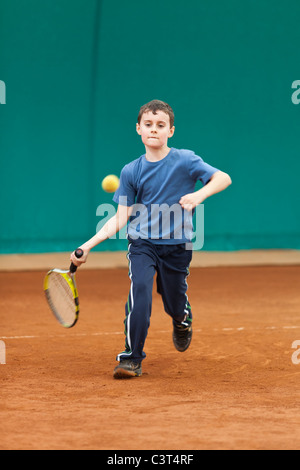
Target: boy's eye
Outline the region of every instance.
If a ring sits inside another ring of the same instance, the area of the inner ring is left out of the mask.
[[[165,126],[163,125],[165,124],[162,123],[158,124],[158,126],[159,128],[163,128]],[[145,124],[146,127],[151,127],[152,125],[152,124],[148,122],[146,123]]]

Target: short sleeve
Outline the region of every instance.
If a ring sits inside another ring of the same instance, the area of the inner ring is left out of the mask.
[[[133,175],[130,169],[130,165],[126,165],[121,172],[120,179],[120,184],[118,189],[114,195],[113,200],[116,203],[124,206],[131,207],[135,202],[136,192],[135,188],[133,184]]]
[[[205,186],[209,182],[214,173],[220,170],[204,162],[202,158],[198,156],[193,152],[190,152],[187,164],[188,164],[188,170],[191,177],[194,181],[200,180]]]

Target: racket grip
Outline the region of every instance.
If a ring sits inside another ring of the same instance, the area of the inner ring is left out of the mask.
[[[78,259],[82,257],[84,253],[82,249],[78,248],[75,252],[76,259],[77,257]],[[73,261],[70,266],[70,271],[72,274],[76,272],[77,268],[77,266],[73,264]]]

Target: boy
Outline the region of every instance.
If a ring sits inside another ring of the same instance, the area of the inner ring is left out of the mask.
[[[90,250],[98,244],[114,235],[130,221],[127,229],[128,247],[129,273],[131,281],[130,293],[125,308],[125,350],[116,357],[119,362],[114,371],[114,378],[128,378],[142,375],[142,362],[146,356],[143,350],[150,323],[153,281],[155,273],[157,273],[157,291],[161,295],[166,313],[170,315],[173,321],[173,343],[178,351],[183,352],[189,347],[192,337],[192,316],[191,307],[186,294],[187,288],[186,280],[192,256],[192,250],[188,248],[191,241],[193,210],[207,198],[223,190],[232,183],[229,175],[205,163],[191,151],[168,148],[168,139],[172,137],[175,131],[173,109],[166,103],[158,100],[154,100],[141,107],[136,128],[145,146],[146,153],[123,168],[120,178],[120,185],[113,198],[118,205],[117,212],[94,237],[80,247],[84,252],[84,256],[79,261],[72,252],[71,259],[78,267],[85,262]],[[200,190],[195,192],[195,183],[200,179],[204,185]]]

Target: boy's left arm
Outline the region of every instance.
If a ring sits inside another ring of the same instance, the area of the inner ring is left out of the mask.
[[[190,211],[194,209],[198,205],[204,202],[204,200],[211,196],[224,190],[233,182],[228,174],[221,171],[216,171],[218,172],[214,173],[210,180],[206,185],[196,192],[185,195],[181,198],[179,202],[183,209]]]

